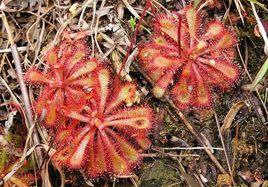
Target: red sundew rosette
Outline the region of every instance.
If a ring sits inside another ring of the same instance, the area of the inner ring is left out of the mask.
[[[63,41],[63,42],[49,50],[46,55],[45,62],[49,68],[47,71],[41,71],[31,67],[25,74],[25,80],[30,84],[35,84],[44,86],[34,106],[36,113],[40,116],[44,116],[44,124],[48,127],[54,127],[58,123],[60,119],[64,118],[62,114],[62,105],[67,106],[78,112],[82,110],[86,104],[86,100],[90,98],[90,93],[91,87],[94,81],[94,76],[100,67],[100,63],[94,58],[89,57],[88,52],[89,54],[88,48],[84,40],[78,40],[71,43]]]
[[[162,97],[165,93],[169,94],[176,105],[181,109],[186,109],[192,107],[211,107],[211,89],[216,87],[226,91],[237,79],[239,75],[238,67],[233,63],[234,59],[234,46],[237,42],[234,33],[228,29],[218,21],[212,21],[208,23],[203,23],[201,17],[200,12],[198,13],[194,10],[192,6],[187,6],[180,12],[180,18],[175,14],[170,15],[164,14],[159,15],[155,18],[154,27],[155,32],[152,36],[149,42],[141,44],[139,48],[139,63],[141,67],[152,80],[154,84],[153,93],[158,98]],[[181,19],[181,28],[178,29],[178,19]],[[180,31],[180,37],[177,36]]]
[[[149,132],[153,125],[153,112],[151,108],[147,106],[137,106],[125,107],[126,103],[134,99],[136,91],[136,86],[132,83],[123,83],[118,79],[114,80],[107,69],[102,69],[97,76],[97,80],[93,88],[93,95],[88,105],[80,114],[65,107],[65,115],[72,119],[65,127],[59,129],[55,139],[57,152],[53,155],[52,159],[55,164],[60,167],[65,167],[71,169],[80,169],[90,178],[96,178],[101,176],[110,175],[118,176],[131,174],[131,171],[140,164],[143,150],[148,149],[151,143],[147,137]]]

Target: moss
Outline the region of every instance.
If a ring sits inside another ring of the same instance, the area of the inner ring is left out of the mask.
[[[141,179],[140,182],[140,186],[145,187],[165,187],[173,184],[176,186],[180,186],[180,182],[178,174],[175,169],[167,165],[166,161],[160,160],[158,160],[151,164],[146,166],[142,169]]]

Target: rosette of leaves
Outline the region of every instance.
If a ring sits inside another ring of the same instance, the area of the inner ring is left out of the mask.
[[[235,55],[234,46],[237,41],[233,32],[229,29],[225,27],[223,23],[214,20],[209,21],[202,18],[202,11],[198,11],[191,6],[186,6],[181,12],[172,14],[161,14],[156,17],[153,26],[154,33],[150,38],[149,42],[142,43],[139,47],[139,63],[144,72],[153,80],[153,94],[159,98],[165,94],[170,95],[175,104],[181,109],[188,109],[191,107],[211,107],[211,90],[214,88],[219,88],[219,90],[227,90],[237,79],[239,75],[238,67],[233,63]]]
[[[25,79],[29,84],[36,85],[42,85],[42,89],[34,106],[36,113],[44,118],[44,124],[48,127],[53,127],[62,121],[64,117],[62,114],[62,105],[72,108],[78,112],[82,110],[85,105],[91,88],[90,86],[94,81],[94,77],[99,68],[96,58],[92,58],[87,54],[90,52],[84,39],[80,39],[78,40],[65,40],[48,51],[45,56],[45,61],[46,69],[40,70],[34,67],[28,70],[25,75]]]
[[[137,90],[135,84],[130,82],[124,83],[119,79],[113,77],[107,68],[102,68],[98,73],[92,89],[91,96],[86,107],[79,113],[67,107],[64,108],[64,114],[70,118],[61,128],[57,130],[57,134],[55,140],[56,153],[52,157],[53,162],[60,167],[65,167],[71,169],[80,169],[90,178],[95,178],[100,176],[111,175],[115,176],[122,175],[129,175],[133,169],[140,164],[142,157],[142,152],[150,146],[150,141],[147,136],[150,130],[153,126],[153,112],[151,108],[145,105],[135,106],[131,105],[137,100]]]

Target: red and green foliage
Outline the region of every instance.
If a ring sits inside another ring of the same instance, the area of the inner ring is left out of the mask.
[[[197,11],[191,6],[187,6],[178,14],[163,14],[156,16],[154,24],[154,33],[149,42],[140,45],[139,54],[139,63],[147,75],[151,78],[154,83],[153,93],[158,98],[162,97],[165,93],[171,95],[172,99],[178,107],[182,109],[189,108],[190,106],[201,107],[211,106],[211,89],[215,87],[225,90],[238,78],[239,74],[237,66],[233,63],[234,59],[234,49],[233,47],[236,43],[236,38],[232,31],[228,29],[219,21],[209,21],[202,20],[202,13]]]
[[[85,104],[93,82],[94,77],[99,68],[99,65],[96,59],[88,56],[89,51],[84,40],[78,40],[74,41],[66,40],[48,51],[45,58],[45,63],[49,67],[42,71],[35,68],[29,69],[25,75],[25,79],[28,83],[33,84],[43,85],[42,91],[38,98],[37,102],[35,104],[36,113],[40,116],[45,115],[45,122],[46,126],[51,127],[56,125],[62,117],[62,106],[64,105],[74,109],[78,112],[82,110]]]
[[[97,80],[92,91],[92,96],[89,100],[88,104],[80,114],[67,108],[64,109],[65,115],[71,118],[66,124],[59,129],[56,138],[56,143],[58,151],[53,157],[54,162],[61,166],[66,166],[70,168],[78,168],[84,171],[89,177],[94,178],[105,174],[124,175],[130,174],[131,170],[140,163],[142,150],[146,149],[151,145],[147,135],[152,126],[153,114],[152,110],[146,106],[136,106],[126,107],[125,103],[132,103],[135,99],[136,91],[136,86],[131,83],[127,83],[123,84],[118,78],[113,82],[113,78],[107,69],[102,69],[97,76]]]
[[[105,175],[126,175],[131,173],[132,169],[139,165],[142,158],[141,153],[150,146],[150,141],[147,137],[149,132],[153,125],[153,112],[151,108],[145,105],[137,106],[132,106],[138,99],[138,93],[135,84],[128,82],[123,82],[109,71],[108,66],[94,58],[90,58],[87,54],[88,51],[85,42],[81,40],[65,42],[65,41],[48,51],[46,57],[46,63],[50,68],[46,71],[40,71],[35,69],[31,69],[26,73],[25,78],[30,83],[40,84],[44,85],[35,105],[36,111],[40,116],[45,109],[45,124],[47,128],[56,127],[49,131],[52,136],[56,136],[54,146],[56,151],[52,158],[53,162],[59,167],[65,167],[71,169],[80,169],[89,177],[94,178]]]

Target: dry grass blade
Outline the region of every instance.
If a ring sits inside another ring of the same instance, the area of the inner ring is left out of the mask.
[[[244,26],[244,23],[245,25],[244,18],[242,17],[244,17],[242,13],[242,11],[245,12],[245,11],[242,4],[240,0],[234,0],[235,5],[237,9],[241,20]]]
[[[228,112],[226,116],[225,117],[223,124],[221,127],[221,130],[220,130],[222,134],[224,134],[229,130],[236,115],[239,111],[245,104],[246,103],[242,101],[238,101],[240,102],[235,103]]]
[[[149,154],[142,154],[140,155],[144,158],[161,158],[165,157],[170,158],[176,158],[191,157],[200,157],[200,155],[196,154],[177,154],[166,152],[161,151],[157,149],[153,149],[153,150],[159,153]]]
[[[48,172],[49,163],[50,159],[48,159],[45,164],[45,165],[42,175],[41,173],[42,177],[43,175],[42,186],[48,187],[52,187],[49,177],[49,170]]]
[[[138,19],[140,19],[140,17],[133,7],[131,6],[127,0],[122,0],[126,7],[132,14],[134,16]]]
[[[263,9],[268,12],[268,9],[266,7],[267,4],[262,3],[257,0],[248,0],[246,1],[251,2],[257,5]]]
[[[199,143],[204,146],[206,146],[201,136],[193,127],[188,121],[185,117],[182,112],[181,112],[177,109],[176,108],[177,112],[177,113],[184,123],[188,129],[194,136]],[[204,149],[205,151],[208,155],[212,161],[217,167],[220,171],[222,173],[226,173],[225,169],[222,166],[213,154],[210,149]]]
[[[124,75],[129,74],[131,64],[134,60],[134,59],[138,53],[138,49],[136,47],[136,50],[135,48],[129,56],[126,62],[124,68],[123,66],[123,71],[121,72],[121,76],[126,76]]]
[[[31,107],[27,90],[23,77],[23,71],[22,73],[21,63],[19,55],[16,44],[15,45],[11,30],[10,29],[9,24],[7,20],[4,12],[3,11],[1,17],[8,35],[8,39],[11,45],[11,50],[15,65],[17,73],[19,83],[22,94],[23,102],[24,102],[27,119],[29,123],[28,129],[31,129],[29,128],[34,127],[33,115],[31,109]],[[36,145],[40,143],[40,142],[38,134],[35,128],[33,128],[33,134],[32,138],[35,146]],[[43,159],[43,156],[41,150],[39,149],[37,149],[37,156],[38,164],[40,167]]]
[[[96,1],[92,0],[89,0],[85,2],[84,2],[82,6],[74,11],[73,13],[72,11],[72,16],[65,21],[58,30],[54,39],[53,43],[56,44],[58,40],[60,35],[64,30],[71,22],[73,19],[74,18],[81,12],[83,11],[84,7],[88,6],[91,3]]]
[[[156,0],[150,0],[152,1],[152,5],[156,4],[157,5],[163,9],[166,13],[172,15],[171,11],[170,11],[164,6]]]
[[[94,31],[95,31],[94,39],[97,47],[100,54],[104,54],[103,53],[100,47],[97,39],[98,31],[99,21],[101,16],[101,12],[104,7],[106,1],[104,0],[103,0],[100,7],[98,11],[96,22]]]
[[[134,186],[134,187],[138,187],[138,186],[134,178],[135,177],[131,177],[130,179],[132,183]]]
[[[95,22],[96,16],[96,7],[97,1],[93,1],[93,15],[90,26],[90,30],[93,30],[93,26]],[[95,54],[95,46],[94,35],[91,35],[91,39],[92,47],[91,45],[92,51],[91,56],[94,56]],[[94,33],[95,35],[95,31],[94,29]]]
[[[180,173],[186,181],[189,186],[192,187],[201,187],[201,186],[196,180],[194,177],[186,173],[183,167],[183,166],[179,161],[179,169]]]
[[[265,62],[263,64],[261,68],[258,72],[251,86],[251,91],[253,91],[258,83],[263,79],[268,71],[268,57]]]
[[[175,114],[181,119],[183,123],[187,128],[193,136],[203,147],[207,147],[201,135],[200,135],[186,118],[183,113],[179,110],[169,98],[165,97],[164,101],[168,107],[166,108],[172,108],[172,110],[167,110],[171,113],[173,113]],[[215,156],[213,154],[211,151],[211,146],[210,149],[204,149],[204,150],[210,158],[211,160],[216,166],[220,171],[222,173],[226,173],[225,169],[222,166]],[[137,65],[133,63],[133,64],[135,68],[152,86],[153,84],[153,82]]]
[[[256,10],[255,6],[253,2],[250,2],[254,15],[258,25],[259,30],[263,39],[265,44],[264,49],[265,54],[268,55],[268,39],[267,34],[261,21],[256,11]],[[254,80],[252,84],[251,91],[253,91],[254,90],[256,85],[263,79],[268,70],[268,57],[266,60],[257,74],[257,75]],[[265,107],[266,111],[268,110]]]
[[[38,146],[40,146],[46,150],[49,148],[45,145],[36,145],[27,150],[25,149],[23,154],[19,161],[15,164],[14,165],[11,171],[3,177],[4,182],[5,181],[8,181],[19,169],[19,168],[23,166],[25,159],[35,151]],[[28,141],[30,140],[28,136]],[[30,130],[31,132],[31,129]],[[26,144],[27,146],[27,143]]]
[[[261,21],[260,20],[260,19],[256,11],[256,10],[255,6],[253,2],[250,2],[252,9],[254,15],[258,25],[259,30],[263,39],[265,43],[264,50],[265,54],[268,55],[268,39],[267,34]]]
[[[217,150],[223,150],[223,148],[211,147],[168,147],[164,148],[160,148],[160,149],[165,150],[198,150],[207,149],[212,150],[210,149]]]
[[[10,53],[11,51],[11,49],[9,48],[5,49],[1,49],[0,52],[1,53]],[[27,49],[27,47],[17,47],[17,50],[20,52],[28,50]]]
[[[216,112],[214,112],[214,114],[218,130],[219,134],[223,149],[227,164],[229,172],[230,177],[233,185],[235,185],[235,181],[234,180],[233,175],[230,164],[230,160],[229,160],[225,145],[221,131],[220,126]]]
[[[59,172],[61,177],[61,187],[64,187],[65,185],[65,175],[63,171],[64,170],[58,169]]]
[[[10,94],[13,101],[17,103],[16,104],[20,105],[19,101],[18,100],[12,91],[9,86],[4,79],[0,76],[0,80],[2,83],[6,88]]]
[[[245,42],[246,49],[245,52],[245,61],[242,56],[241,51],[238,45],[237,44],[237,49],[239,56],[244,68],[244,70],[246,73],[250,81],[253,82],[253,78],[252,78],[250,73],[249,73],[247,65],[248,63],[248,51],[247,42]],[[258,89],[255,88],[254,91],[256,91],[258,99],[260,100],[261,104],[264,109],[266,116],[268,116],[268,111],[264,101],[263,100]],[[258,84],[258,83],[254,86],[256,87]],[[250,87],[252,87],[251,85]]]

